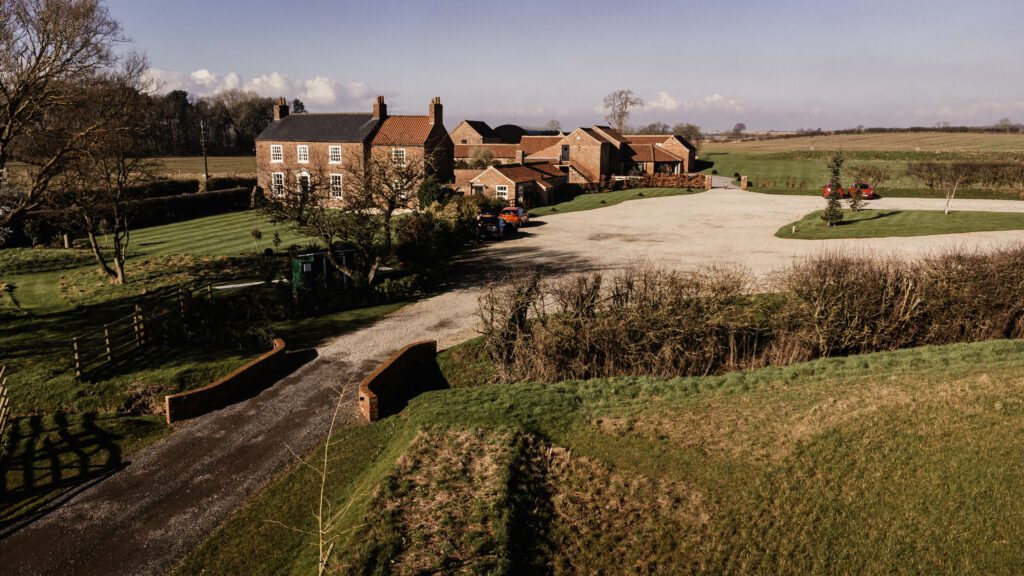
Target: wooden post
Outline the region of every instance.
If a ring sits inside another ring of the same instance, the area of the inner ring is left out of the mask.
[[[136,348],[143,346],[144,340],[141,309],[139,305],[135,305],[134,312],[132,317]]]
[[[82,374],[82,369],[77,336],[72,338],[73,349],[74,371],[76,378],[81,378]]]
[[[5,366],[0,368],[0,440],[3,439],[9,414],[9,402],[7,392],[7,381],[4,375],[6,368]]]
[[[108,325],[104,324],[104,333],[106,356],[107,362],[112,361],[112,353],[109,329]]]
[[[211,283],[207,285],[208,299],[208,300],[212,302],[213,298],[213,284]]]

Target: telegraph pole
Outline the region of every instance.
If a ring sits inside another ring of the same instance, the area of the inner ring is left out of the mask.
[[[209,174],[208,165],[206,135],[205,120],[200,120],[201,136],[201,143],[204,162],[204,168],[203,191],[209,191],[208,184]]]

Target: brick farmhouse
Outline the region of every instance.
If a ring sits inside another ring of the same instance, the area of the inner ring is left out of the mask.
[[[399,163],[422,160],[426,174],[435,176],[443,183],[454,182],[453,144],[443,124],[443,109],[440,98],[431,99],[427,115],[389,115],[384,97],[377,96],[372,113],[312,113],[290,114],[284,97],[273,108],[273,122],[256,138],[257,184],[267,197],[281,196],[285,190],[306,186],[322,186],[329,199],[340,202],[344,195],[346,166],[363,163],[371,156]],[[410,191],[410,200],[414,202],[415,191]]]
[[[480,194],[508,201],[508,206],[535,206],[550,203],[553,190],[568,183],[568,175],[551,162],[536,163],[491,166],[469,181],[471,191],[474,195]]]

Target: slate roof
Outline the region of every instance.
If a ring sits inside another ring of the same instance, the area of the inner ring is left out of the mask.
[[[382,123],[372,142],[373,145],[405,145],[422,146],[427,140],[433,128],[429,121],[429,117],[424,115],[414,116],[388,116]]]
[[[363,142],[377,125],[378,120],[374,119],[372,113],[302,113],[289,115],[278,121],[273,122],[255,139],[259,141],[310,142]]]
[[[621,133],[614,129],[607,126],[596,125],[592,128],[603,135],[608,140],[619,145],[626,141],[626,139]]]

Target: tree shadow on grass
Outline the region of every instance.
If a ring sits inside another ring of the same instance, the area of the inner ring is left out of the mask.
[[[894,211],[875,211],[871,216],[864,218],[858,218],[854,220],[843,220],[837,223],[840,226],[842,226],[860,223],[868,222],[881,219],[900,214],[903,211],[896,210]]]

